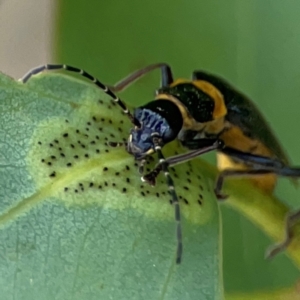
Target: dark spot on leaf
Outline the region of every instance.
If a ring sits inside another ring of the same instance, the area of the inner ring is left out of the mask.
[[[50,162],[48,162],[47,165],[50,166],[53,164]]]
[[[87,158],[90,156],[87,154],[83,155]]]
[[[94,185],[94,183],[92,182],[90,182],[89,187],[93,187]]]
[[[127,189],[124,187],[122,190],[123,193],[126,193]]]
[[[68,191],[68,187],[65,187],[64,190],[66,193]]]
[[[141,190],[141,194],[144,198],[145,197],[145,193],[142,191]]]
[[[68,137],[68,133],[64,133],[63,136],[63,137],[67,138],[65,137]]]
[[[65,154],[64,153],[60,153],[61,158],[62,157],[65,157]]]
[[[104,166],[103,171],[108,171],[108,169],[109,168],[105,167]]]
[[[67,167],[71,167],[72,165],[72,163],[67,163],[66,165]]]
[[[55,177],[56,176],[56,172],[55,171],[53,172],[48,176],[52,177]]]

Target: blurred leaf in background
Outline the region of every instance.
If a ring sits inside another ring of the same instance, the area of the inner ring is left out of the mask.
[[[278,0],[254,1],[182,1],[178,0],[152,1],[103,1],[75,2],[60,0],[58,6],[56,41],[53,48],[57,61],[77,66],[87,70],[106,82],[111,84],[138,68],[154,62],[167,62],[171,64],[177,77],[189,77],[194,69],[204,69],[223,76],[254,100],[269,121],[280,140],[294,162],[300,164],[298,138],[295,134],[299,117],[300,42],[299,25],[299,16],[300,2],[283,2]],[[281,255],[270,262],[264,260],[264,250],[270,242],[264,235],[247,220],[235,212],[223,207],[224,241],[224,278],[226,292],[248,292],[278,289],[294,285],[299,276],[299,272],[285,256]],[[121,95],[127,102],[138,105],[152,100],[159,81],[159,74],[150,74]],[[280,180],[277,192],[280,198],[292,207],[299,206],[300,194],[285,180]]]

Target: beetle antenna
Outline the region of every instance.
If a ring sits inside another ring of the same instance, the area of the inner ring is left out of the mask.
[[[43,72],[43,71],[54,70],[64,70],[72,72],[79,74],[93,82],[93,83],[108,95],[112,97],[112,101],[113,101],[120,106],[123,111],[128,117],[133,124],[138,127],[142,126],[141,125],[139,121],[133,116],[123,101],[112,92],[107,86],[102,83],[96,78],[85,71],[81,69],[67,65],[63,64],[46,64],[32,69],[27,73],[20,79],[18,80],[25,84],[32,76],[33,76]]]
[[[153,143],[158,156],[158,159],[162,166],[162,170],[166,178],[166,180],[168,187],[169,194],[171,195],[171,202],[174,206],[175,212],[176,230],[177,244],[176,263],[179,264],[181,263],[183,246],[182,243],[182,239],[181,218],[180,209],[178,197],[175,190],[174,185],[173,179],[170,175],[168,168],[168,163],[166,162],[162,152],[159,140],[160,139],[157,133],[153,133],[152,136]]]

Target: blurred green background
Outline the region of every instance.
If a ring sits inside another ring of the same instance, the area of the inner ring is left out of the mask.
[[[57,5],[57,14],[54,49],[56,62],[78,66],[97,76],[102,81],[112,84],[136,69],[157,62],[168,62],[173,68],[176,77],[190,77],[193,70],[202,69],[221,75],[226,78],[255,101],[268,120],[290,156],[293,164],[300,164],[298,131],[300,102],[300,34],[299,17],[300,1],[258,0],[240,1],[236,0],[218,1],[147,0],[99,1],[76,1],[58,0]],[[222,206],[224,230],[224,278],[226,292],[245,292],[261,290],[271,290],[294,285],[299,277],[299,272],[283,253],[271,262],[264,260],[264,251],[271,241],[267,238],[247,220],[224,206]],[[159,72],[146,77],[122,94],[124,101],[137,105],[151,100],[159,83]],[[281,179],[275,194],[292,207],[300,206],[300,193],[286,179]],[[214,157],[208,157],[212,162]]]

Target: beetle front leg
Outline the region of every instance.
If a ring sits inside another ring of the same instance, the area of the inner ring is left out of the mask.
[[[223,147],[224,143],[220,140],[212,139],[201,139],[203,140],[198,140],[202,142],[202,148],[185,153],[170,157],[165,159],[163,163],[167,165],[168,167],[183,163],[188,161],[201,155]],[[151,185],[154,186],[156,183],[156,177],[158,176],[162,169],[162,164],[160,161],[153,170],[147,174],[142,177],[142,181],[147,182]],[[196,139],[193,143],[197,142],[197,140]]]

